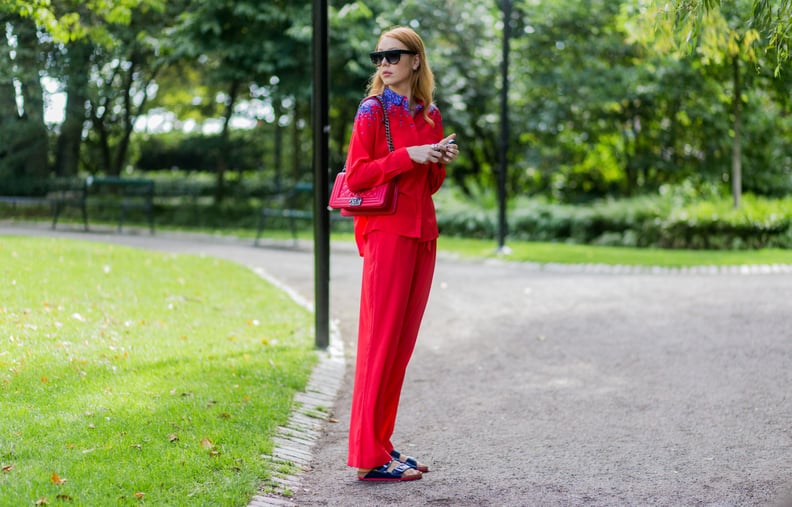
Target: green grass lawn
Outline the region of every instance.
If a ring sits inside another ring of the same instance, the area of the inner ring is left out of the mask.
[[[304,388],[315,361],[312,315],[248,269],[227,261],[186,255],[170,255],[81,241],[3,237],[0,245],[0,506],[22,506],[45,500],[51,505],[245,505],[272,471],[261,455],[271,452],[273,431],[288,419],[294,393]]]

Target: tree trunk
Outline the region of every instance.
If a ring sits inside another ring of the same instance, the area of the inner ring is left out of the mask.
[[[741,153],[741,90],[739,60],[736,55],[732,60],[733,76],[733,111],[734,121],[733,125],[734,137],[732,147],[732,186],[733,204],[734,208],[739,208],[741,204],[742,182]]]
[[[46,178],[49,173],[48,150],[48,133],[44,120],[44,109],[43,90],[39,76],[39,58],[40,49],[35,25],[28,20],[21,19],[14,22],[14,29],[17,36],[17,51],[16,64],[21,71],[18,76],[23,102],[23,116],[19,131],[23,136],[16,148],[24,156],[23,167],[23,176],[37,179]]]
[[[299,103],[296,96],[294,98],[294,106],[292,112],[292,119],[291,123],[292,137],[292,181],[299,181],[300,177],[300,160],[302,155],[302,151],[300,147],[300,131],[298,123],[299,123]]]
[[[237,79],[230,84],[229,95],[226,105],[223,121],[223,126],[221,134],[220,151],[217,155],[216,177],[215,198],[215,204],[220,205],[225,197],[225,176],[228,166],[226,154],[230,132],[229,128],[230,121],[241,84]]]
[[[16,92],[13,80],[13,71],[14,63],[10,56],[11,49],[4,35],[0,40],[0,178],[12,175],[15,163],[10,160],[12,153],[10,146],[13,142],[15,129],[19,116],[16,100]]]
[[[282,101],[277,97],[273,102],[274,112],[275,112],[274,135],[273,165],[274,171],[274,186],[277,191],[281,191],[282,181],[283,151],[283,129],[280,124],[280,118],[283,113]]]
[[[109,143],[110,136],[107,125],[105,123],[105,118],[108,114],[109,104],[109,100],[106,97],[97,99],[103,103],[92,103],[90,109],[90,116],[93,127],[93,131],[98,135],[98,147],[101,159],[100,166],[92,169],[91,172],[106,172],[110,175],[114,175],[111,166],[111,153]],[[101,115],[97,112],[101,109],[103,111]]]
[[[139,70],[138,59],[134,54],[130,59],[131,64],[125,75],[123,95],[123,103],[124,109],[122,115],[123,119],[122,126],[122,134],[117,146],[112,166],[112,171],[114,175],[120,175],[123,169],[123,166],[126,161],[130,138],[133,130],[135,120],[144,107],[147,99],[147,93],[148,83],[143,83],[143,97],[138,111],[133,111],[134,105],[133,105],[131,88],[134,82],[134,75],[139,72],[142,76],[142,69]]]
[[[79,156],[82,139],[82,133],[86,117],[86,110],[88,77],[90,73],[90,60],[92,49],[88,43],[80,42],[72,42],[67,45],[68,67],[65,77],[67,95],[64,121],[62,125],[56,148],[55,173],[59,176],[73,176],[78,173],[79,165]]]

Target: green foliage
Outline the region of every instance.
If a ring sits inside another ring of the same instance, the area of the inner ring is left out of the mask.
[[[780,75],[783,64],[789,60],[792,40],[792,1],[745,0],[726,2],[719,0],[676,0],[669,2],[657,0],[632,0],[625,4],[641,12],[650,22],[652,29],[645,31],[642,36],[656,39],[666,50],[673,49],[687,52],[696,50],[707,60],[720,60],[723,54],[739,54],[754,62],[762,51],[775,59],[774,75]]]
[[[4,417],[0,418],[0,485],[3,505],[28,505],[45,497],[49,504],[61,502],[82,505],[114,505],[120,503],[164,505],[244,505],[273,470],[261,454],[271,452],[273,432],[288,418],[294,393],[304,387],[316,357],[312,350],[311,315],[247,269],[230,262],[185,255],[168,255],[93,243],[51,239],[5,238],[0,246],[0,333],[0,396]]]
[[[585,205],[567,205],[553,204],[541,199],[518,199],[508,213],[509,237],[516,240],[570,242],[584,244],[685,249],[725,249],[792,248],[792,198],[774,199],[759,198],[748,193],[740,209],[734,209],[729,199],[713,191],[698,191],[689,186],[663,187],[663,192],[656,196],[645,196],[623,200],[605,200]],[[445,194],[439,198],[438,221],[442,234],[470,238],[495,238],[497,224],[496,209]]]
[[[218,155],[223,149],[227,150],[226,159],[228,169],[239,171],[255,171],[261,168],[265,158],[267,145],[260,132],[253,130],[234,133],[225,144],[219,135],[201,135],[180,133],[176,132],[165,134],[142,136],[138,139],[140,155],[135,165],[140,171],[156,171],[167,169],[189,172],[212,172],[217,164]]]
[[[56,42],[65,43],[86,38],[108,47],[113,44],[114,30],[120,26],[129,25],[135,11],[163,11],[166,3],[162,0],[94,0],[87,2],[76,0],[7,0],[0,7],[0,13],[11,13],[32,19],[38,26],[43,27]]]

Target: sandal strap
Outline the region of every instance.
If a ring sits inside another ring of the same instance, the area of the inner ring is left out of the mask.
[[[425,465],[421,464],[415,457],[404,455],[406,459],[400,460],[403,455],[400,451],[394,449],[391,451],[391,455],[395,460],[407,465],[411,468],[415,469],[421,472],[428,472],[429,468]]]
[[[401,476],[412,467],[404,463],[395,460],[390,462],[388,468],[390,469],[390,473],[395,473]],[[390,468],[390,466],[394,462],[398,464]]]
[[[405,460],[401,460],[402,453],[394,449],[391,451],[391,455],[395,460],[408,465],[412,468],[417,468],[418,464],[417,459],[411,456],[406,456]]]
[[[360,478],[365,479],[401,479],[406,471],[412,469],[408,465],[401,463],[397,460],[392,460],[387,463],[379,467],[372,469]]]

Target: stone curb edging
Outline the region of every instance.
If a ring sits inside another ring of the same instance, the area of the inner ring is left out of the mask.
[[[276,435],[273,439],[275,444],[272,455],[265,455],[261,458],[273,462],[273,475],[260,486],[259,493],[252,498],[246,507],[297,507],[288,497],[301,486],[301,472],[309,471],[313,447],[322,434],[323,426],[330,421],[330,414],[342,382],[346,367],[342,338],[336,322],[331,322],[330,331],[330,344],[327,350],[317,352],[319,361],[312,373],[305,390],[295,395],[294,402],[294,409],[287,423],[279,428]],[[257,268],[255,272],[286,293],[297,303],[313,312],[313,305],[290,288],[268,274],[263,269]],[[279,465],[290,468],[296,466],[300,470],[296,474],[279,471]]]
[[[498,259],[490,259],[483,262],[488,265],[513,266],[530,271],[541,271],[555,273],[560,273],[618,275],[632,274],[637,275],[757,275],[792,274],[792,265],[786,264],[754,265],[744,265],[672,267],[594,264],[570,264],[554,263],[514,262]]]

